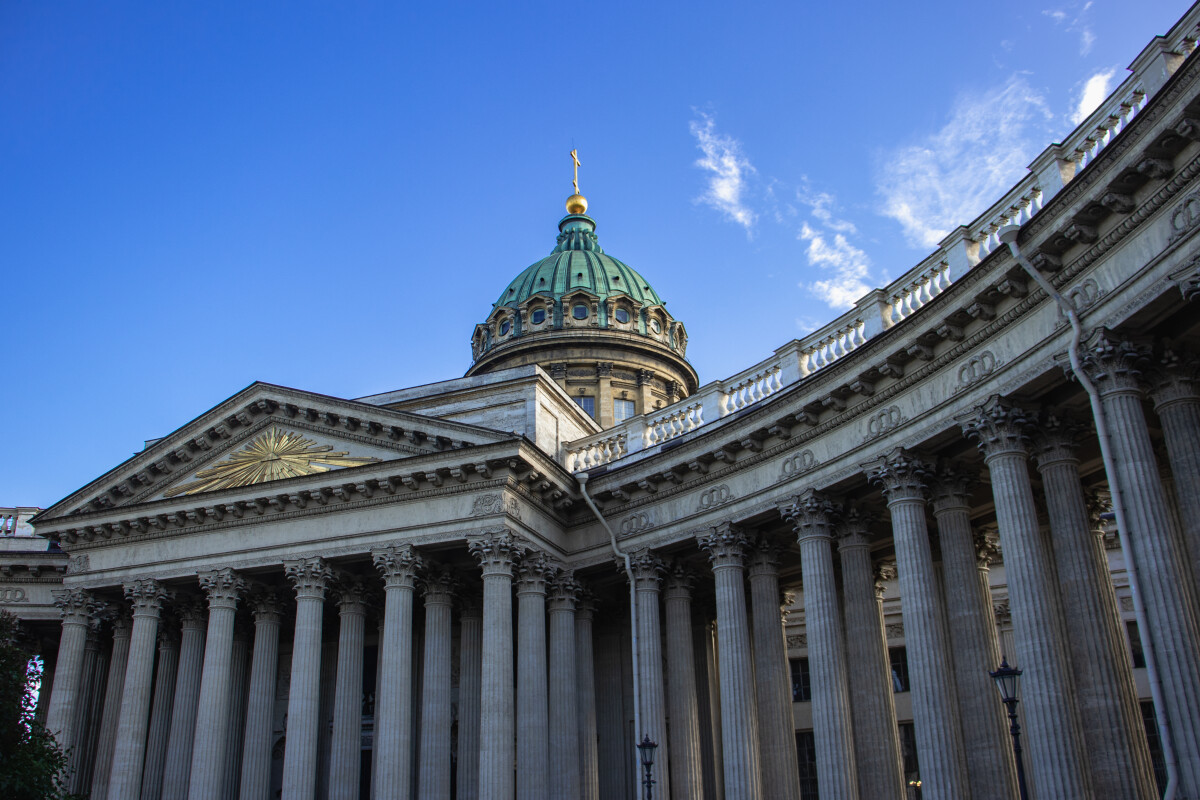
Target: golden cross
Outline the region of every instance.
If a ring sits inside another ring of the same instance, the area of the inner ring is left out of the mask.
[[[575,194],[579,194],[578,177],[578,168],[582,165],[577,156],[577,148],[569,152],[574,164],[574,176],[573,185]]]

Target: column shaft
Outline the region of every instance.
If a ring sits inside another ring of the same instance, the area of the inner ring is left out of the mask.
[[[655,792],[664,797],[670,797],[670,749],[666,720],[666,702],[663,674],[662,634],[659,608],[661,561],[647,549],[631,554],[637,595],[637,639],[642,731],[634,731],[636,741],[640,742],[647,734],[658,746],[651,775],[656,782]]]
[[[397,800],[408,796],[412,781],[412,716],[410,707],[413,679],[413,598],[416,574],[421,565],[420,557],[410,545],[394,545],[372,551],[374,563],[384,577],[385,591],[384,624],[379,662],[380,682],[375,709],[375,742],[373,754],[374,796],[388,800]]]
[[[593,622],[594,608],[590,601],[584,599],[575,612],[575,653],[576,657],[578,736],[580,770],[580,800],[599,800],[599,768],[595,672],[593,638]]]
[[[296,591],[296,615],[288,700],[288,712],[283,771],[283,796],[291,800],[314,800],[317,788],[321,657],[323,610],[326,586],[332,575],[331,571],[319,557],[285,561],[285,569]]]
[[[700,746],[700,731],[691,612],[691,589],[695,579],[692,574],[677,564],[670,572],[664,595],[668,674],[668,711],[671,722],[670,753],[671,781],[677,795],[681,797],[704,797],[703,769]]]
[[[339,600],[339,628],[330,766],[329,800],[354,800],[359,797],[361,774],[363,670],[367,590],[359,581],[347,581],[342,585]]]
[[[253,597],[251,601],[254,617],[254,637],[244,733],[244,749],[239,794],[240,800],[268,800],[270,793],[273,716],[278,666],[278,649],[283,607],[282,602],[274,594],[262,593]]]
[[[549,715],[550,797],[559,800],[579,800],[581,791],[578,701],[578,681],[576,657],[575,605],[578,587],[570,573],[561,573],[555,577],[550,589],[548,605],[549,611]]]
[[[227,729],[224,778],[220,797],[232,800],[238,797],[245,749],[245,731],[250,661],[250,647],[249,632],[244,624],[238,623],[235,628],[232,650],[231,687]]]
[[[92,798],[114,800],[137,800],[141,784],[149,722],[155,651],[162,602],[166,594],[157,582],[150,580],[138,580],[126,585],[125,592],[132,604],[133,623],[125,660],[125,675],[118,705],[118,722],[112,736],[114,740],[109,778],[104,796],[93,790]]]
[[[233,637],[238,597],[244,589],[244,581],[229,568],[201,573],[200,580],[209,597],[209,617],[197,717],[188,796],[190,800],[206,800],[217,797],[224,785],[225,760],[230,724],[229,714],[230,706]]]
[[[1190,371],[1184,371],[1168,354],[1165,370],[1157,376],[1153,393],[1154,407],[1160,422],[1172,474],[1177,487],[1177,497],[1182,531],[1192,585],[1200,588],[1200,447],[1195,446],[1200,440],[1200,394]]]
[[[522,560],[517,585],[518,613],[518,667],[516,724],[517,728],[517,800],[543,800],[549,795],[548,703],[545,602],[548,565],[543,554],[532,552]]]
[[[479,797],[483,800],[511,800],[515,797],[513,771],[515,722],[513,666],[512,593],[513,563],[518,551],[517,543],[509,533],[486,534],[469,541],[469,548],[481,565],[483,588],[482,676],[479,771]]]
[[[90,620],[97,607],[90,594],[79,589],[67,589],[54,592],[55,602],[62,612],[63,619],[51,697],[47,713],[47,728],[55,737],[63,751],[68,753],[69,768],[75,765],[71,755],[74,751],[78,732],[73,725],[82,699],[84,655]]]
[[[160,620],[159,626],[157,667],[155,671],[153,698],[141,780],[140,800],[161,800],[164,774],[180,651],[180,638],[177,626],[167,624],[171,621]]]
[[[120,714],[129,656],[131,631],[131,620],[122,617],[113,621],[112,644],[105,696],[91,784],[91,796],[98,798],[107,797]],[[149,646],[152,658],[154,642],[152,637]],[[147,690],[150,681],[147,676]]]
[[[181,605],[179,610],[181,634],[181,644],[162,790],[162,800],[183,800],[187,797],[189,784],[205,645],[205,621],[203,607],[200,603],[190,601]]]
[[[451,778],[451,689],[452,605],[459,586],[452,576],[444,572],[434,572],[427,576],[425,583],[425,624],[420,753],[419,798],[423,800],[450,800]]]
[[[477,600],[472,600],[464,608],[460,616],[459,725],[458,737],[457,790],[457,800],[479,800],[480,713],[482,670],[482,612]]]

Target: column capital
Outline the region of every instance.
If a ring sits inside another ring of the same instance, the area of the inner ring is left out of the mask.
[[[238,600],[246,588],[246,581],[232,569],[220,569],[200,572],[198,576],[200,584],[207,594],[210,609],[222,608],[236,609]]]
[[[159,581],[148,578],[140,578],[125,583],[123,587],[124,593],[132,608],[132,615],[136,617],[140,616],[159,617],[164,603],[170,599],[171,595]]]
[[[572,611],[576,609],[582,588],[576,579],[572,570],[559,570],[550,581],[548,593],[548,607],[550,611]]]
[[[373,563],[382,576],[386,588],[402,587],[411,589],[415,587],[417,574],[423,563],[420,556],[411,544],[404,543],[375,548],[371,550]]]
[[[1100,326],[1091,333],[1081,347],[1083,366],[1102,395],[1125,393],[1142,394],[1141,381],[1144,369],[1148,365],[1151,351],[1147,343],[1121,334]]]
[[[296,593],[297,599],[311,599],[324,600],[327,588],[333,577],[333,572],[324,559],[318,557],[284,560],[285,573],[292,583]]]
[[[1151,395],[1156,413],[1179,403],[1200,403],[1200,361],[1195,354],[1168,345],[1163,350],[1155,366],[1148,374]]]
[[[595,596],[590,589],[580,584],[580,590],[578,596],[576,611],[576,618],[589,621],[593,620],[597,605]]]
[[[478,599],[474,597],[462,597],[460,600],[460,620],[482,620],[482,605]]]
[[[532,593],[545,595],[548,582],[554,576],[555,568],[546,554],[538,550],[530,549],[523,554],[516,567],[516,594]]]
[[[636,589],[640,591],[659,591],[661,579],[666,566],[662,559],[648,548],[641,548],[630,552],[629,559]]]
[[[697,535],[698,545],[708,553],[713,571],[728,568],[741,569],[744,565],[744,557],[750,541],[742,531],[731,523],[725,521],[708,532]]]
[[[925,501],[930,467],[922,457],[904,448],[896,448],[874,462],[863,465],[866,469],[869,480],[879,485],[889,505],[907,501]]]
[[[748,577],[752,578],[762,576],[778,576],[778,570],[782,545],[775,537],[760,535],[754,543],[747,559]]]
[[[281,623],[285,609],[285,603],[275,591],[266,589],[259,589],[250,594],[247,601],[256,623],[263,622]]]
[[[974,544],[977,556],[977,562],[979,569],[988,569],[992,564],[999,563],[1001,559],[1000,541],[998,531],[989,527],[974,531]]]
[[[495,531],[468,539],[468,549],[480,565],[484,578],[490,575],[512,577],[516,560],[520,557],[523,548],[517,538],[507,531]]]
[[[943,462],[938,465],[930,486],[933,513],[936,515],[943,512],[953,510],[969,510],[971,490],[977,481],[977,475],[961,465],[953,462]]]
[[[127,613],[121,613],[112,619],[111,623],[112,631],[112,636],[114,640],[121,639],[127,639],[131,638],[133,621],[131,615]]]
[[[794,497],[792,501],[781,508],[781,514],[792,522],[798,541],[814,538],[831,539],[833,535],[835,506],[826,496],[812,489],[808,489]]]
[[[984,457],[985,463],[996,457],[1010,455],[1028,456],[1029,432],[1034,420],[1030,414],[1009,400],[998,395],[993,395],[983,404],[955,418],[960,422],[964,435],[975,442]]]
[[[853,504],[847,503],[843,508],[839,521],[835,526],[835,534],[837,538],[839,552],[852,549],[870,547],[869,523],[867,515],[859,508]]]
[[[190,596],[181,599],[177,602],[175,608],[181,629],[189,629],[204,630],[206,623],[205,605],[201,600]]]
[[[422,576],[421,581],[425,605],[452,605],[461,585],[454,573],[439,566],[427,566]]]
[[[177,620],[168,615],[160,618],[157,634],[157,644],[160,649],[177,649],[180,645],[181,638],[179,625]]]
[[[686,599],[690,598],[692,589],[697,579],[695,573],[681,562],[676,560],[669,564],[666,571],[667,576],[664,597],[669,598],[681,598]]]
[[[1037,429],[1033,439],[1032,454],[1036,461],[1040,471],[1052,465],[1063,462],[1078,463],[1077,447],[1087,428],[1076,419],[1068,415],[1047,412],[1042,414],[1037,424]]]
[[[76,624],[85,625],[90,624],[92,620],[97,619],[106,610],[106,604],[96,599],[90,591],[79,588],[52,590],[55,606],[59,608],[64,624]]]
[[[356,614],[366,616],[368,603],[371,597],[371,591],[364,581],[359,577],[350,575],[339,575],[336,583],[337,603],[339,613],[343,615]]]

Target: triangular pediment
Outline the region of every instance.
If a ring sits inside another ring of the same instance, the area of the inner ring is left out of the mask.
[[[164,437],[150,443],[146,449],[39,515],[44,520],[171,498],[208,494],[270,482],[347,469],[513,439],[513,435],[484,428],[258,382]]]

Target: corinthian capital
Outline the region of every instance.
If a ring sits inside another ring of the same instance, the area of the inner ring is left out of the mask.
[[[870,544],[869,521],[867,515],[854,505],[848,504],[843,508],[839,521],[835,527],[835,533],[838,539],[839,551],[855,548],[869,548]]]
[[[247,586],[243,578],[231,569],[226,568],[199,573],[200,586],[207,592],[210,609],[219,608],[236,608],[238,601]]]
[[[635,587],[640,591],[658,591],[662,575],[666,568],[665,562],[648,548],[641,548],[630,553],[630,561]]]
[[[713,569],[732,568],[742,568],[749,541],[744,533],[730,523],[723,523],[707,533],[698,535],[697,539],[700,546],[708,555]]]
[[[812,489],[808,489],[794,498],[792,502],[781,509],[783,516],[792,522],[798,541],[814,538],[832,538],[834,527],[834,518],[835,506],[826,496]]]
[[[553,576],[554,568],[550,561],[544,553],[538,550],[530,549],[523,554],[518,565],[516,585],[518,594],[529,593],[545,594],[548,581]]]
[[[1160,412],[1164,409],[1179,403],[1200,403],[1200,361],[1195,354],[1180,349],[1172,345],[1166,345],[1154,368],[1148,374],[1155,410]]]
[[[483,534],[468,540],[468,549],[480,565],[483,576],[494,575],[512,576],[515,561],[520,556],[523,549],[515,536],[505,530]]]
[[[1071,416],[1055,413],[1044,413],[1039,420],[1036,432],[1033,438],[1033,455],[1038,464],[1039,469],[1044,469],[1050,465],[1062,462],[1078,463],[1077,449],[1079,442],[1086,432],[1086,428]]]
[[[572,570],[561,570],[555,574],[549,585],[548,594],[548,606],[551,611],[563,610],[571,611],[575,609],[582,590],[581,584],[576,580]]]
[[[52,591],[55,606],[59,608],[64,624],[80,624],[87,625],[98,619],[106,608],[106,604],[96,599],[89,591],[79,588],[70,588]]]
[[[957,418],[961,425],[964,435],[975,442],[984,456],[986,461],[998,456],[1016,454],[1027,456],[1028,452],[1029,430],[1034,420],[1028,413],[1005,398],[995,394],[982,405]]]
[[[388,588],[401,587],[410,589],[414,587],[418,571],[422,566],[422,559],[413,546],[409,544],[395,544],[383,547],[375,548],[371,551],[373,563],[384,579],[384,585]]]
[[[133,617],[142,616],[159,617],[163,605],[171,596],[162,584],[156,580],[146,578],[134,580],[124,584],[124,594],[131,604]]]
[[[1140,382],[1143,372],[1149,363],[1150,348],[1147,343],[1124,336],[1104,327],[1099,327],[1091,334],[1081,348],[1083,367],[1102,394],[1133,393],[1140,396],[1142,390]]]
[[[333,571],[324,560],[318,557],[284,561],[284,565],[286,574],[293,584],[298,599],[306,598],[324,600],[326,590],[333,577]]]
[[[952,509],[969,509],[971,489],[976,482],[976,476],[961,465],[951,462],[942,462],[938,466],[930,486],[934,513]]]
[[[904,501],[924,500],[927,489],[927,480],[930,474],[930,467],[926,461],[912,452],[903,448],[896,448],[875,462],[864,465],[870,480],[880,486],[889,504]]]

